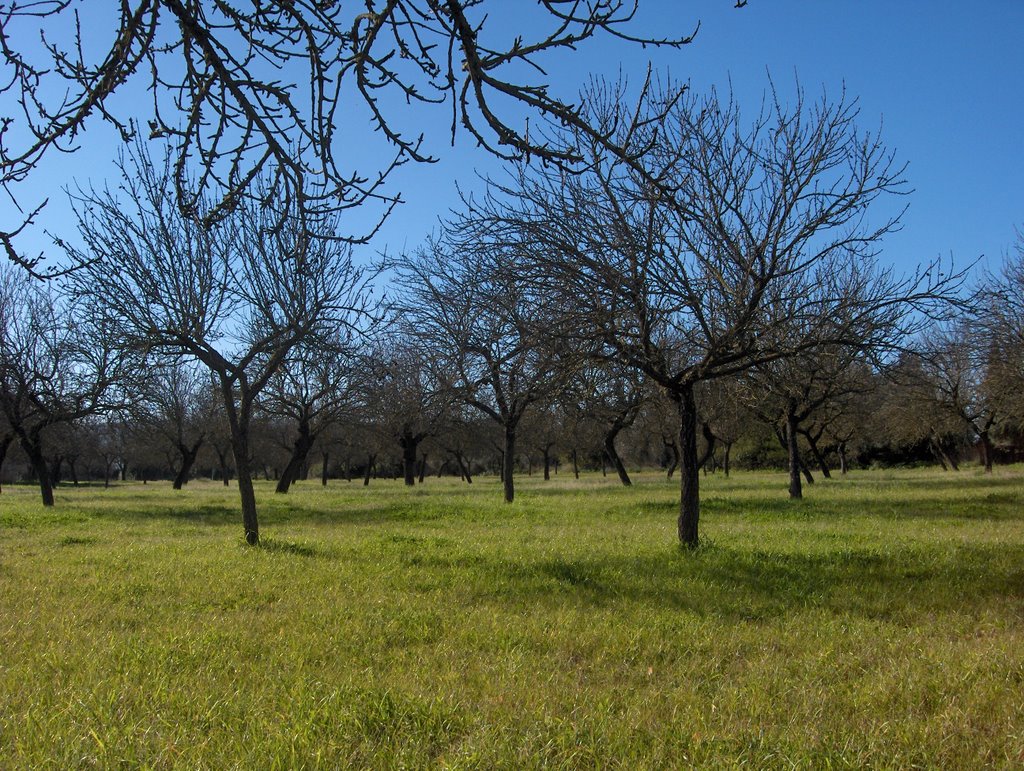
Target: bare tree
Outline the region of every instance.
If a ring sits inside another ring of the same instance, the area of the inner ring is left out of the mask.
[[[631,368],[626,368],[616,361],[590,361],[587,366],[576,366],[568,381],[567,394],[575,397],[573,408],[588,415],[600,429],[602,450],[624,486],[630,486],[632,482],[617,448],[616,441],[620,434],[633,425],[640,413],[644,402],[644,386],[639,372]]]
[[[302,341],[286,359],[281,368],[270,380],[264,401],[265,410],[290,422],[291,455],[278,480],[276,493],[287,493],[291,485],[299,479],[308,461],[308,456],[322,434],[353,409],[355,398],[352,392],[351,382],[356,359],[356,349],[351,340],[342,339]]]
[[[75,291],[104,310],[121,345],[191,357],[207,367],[217,382],[230,430],[246,540],[253,545],[260,540],[250,464],[250,431],[256,400],[290,354],[300,344],[332,339],[338,334],[358,334],[369,312],[368,273],[352,263],[350,248],[333,238],[333,222],[300,217],[294,210],[295,201],[277,198],[278,189],[268,182],[261,207],[243,201],[215,228],[204,227],[201,216],[189,216],[174,203],[174,175],[138,151],[124,167],[123,198],[107,190],[81,193],[76,206],[84,249],[67,248],[84,267],[72,275]]]
[[[446,378],[438,378],[438,360],[430,346],[416,339],[410,331],[392,330],[390,334],[384,335],[366,357],[363,369],[365,378],[366,412],[373,413],[371,424],[382,434],[399,445],[405,486],[414,486],[418,477],[425,477],[425,462],[420,453],[426,439],[438,435],[451,416],[453,402],[459,398],[449,387]]]
[[[39,483],[43,506],[54,505],[51,467],[47,464],[45,446],[48,435],[54,428],[115,407],[121,403],[121,392],[116,388],[132,368],[122,353],[114,348],[110,329],[97,320],[83,303],[73,303],[57,295],[51,288],[34,285],[26,274],[5,266],[0,272],[0,407],[7,427],[17,438],[30,463]]]
[[[538,330],[545,326],[543,319],[554,319],[538,302],[538,297],[513,278],[517,255],[510,251],[436,241],[396,263],[397,281],[405,293],[396,302],[396,311],[405,319],[423,346],[434,353],[442,377],[450,378],[447,385],[461,400],[483,413],[501,427],[503,433],[502,474],[505,501],[514,501],[514,470],[517,447],[517,430],[525,412],[535,405],[555,398],[566,372],[564,351],[550,345],[547,336]]]
[[[702,98],[669,85],[659,92],[647,92],[636,108],[623,107],[623,88],[598,84],[583,97],[589,122],[615,132],[615,140],[633,159],[628,164],[579,133],[569,132],[588,160],[587,173],[571,176],[556,168],[519,167],[509,182],[493,186],[488,198],[472,203],[462,229],[476,238],[517,248],[523,256],[518,269],[529,281],[562,299],[555,304],[570,310],[566,326],[602,341],[607,354],[646,373],[677,405],[681,462],[680,541],[690,547],[698,544],[699,500],[696,385],[825,345],[848,344],[864,349],[890,347],[915,328],[916,310],[932,310],[953,281],[931,267],[904,277],[877,263],[878,242],[898,224],[900,212],[891,210],[872,223],[867,214],[880,199],[905,192],[901,169],[877,136],[857,129],[857,103],[846,98],[810,100],[799,89],[789,103],[773,90],[761,114],[746,123],[734,101],[710,94]]]
[[[988,348],[987,365],[988,386],[993,394],[999,394],[1002,410],[1006,418],[1019,429],[1024,428],[1024,229],[1018,229],[1012,251],[1005,256],[1000,273],[986,277],[981,294],[982,303],[977,320],[979,328],[985,330]]]
[[[843,397],[862,393],[870,384],[859,376],[864,352],[860,346],[840,345],[823,345],[792,357],[759,363],[746,373],[748,405],[773,430],[787,454],[789,469],[789,496],[794,499],[802,498],[801,472],[813,484],[813,478],[801,455],[799,441],[802,436],[811,454],[818,463],[824,477],[830,477],[830,471],[818,445],[826,427],[824,422],[813,425],[816,418],[823,417],[828,406]]]
[[[215,404],[209,376],[204,367],[195,367],[194,362],[171,358],[163,361],[151,360],[147,367],[147,376],[142,383],[142,403],[137,405],[134,410],[137,421],[148,426],[158,435],[169,451],[168,461],[174,473],[172,489],[179,490],[188,483],[193,467],[209,433],[214,428]]]
[[[553,95],[543,81],[544,54],[575,49],[601,32],[630,42],[679,47],[690,38],[655,38],[635,32],[638,0],[544,0],[527,10],[529,35],[510,35],[495,14],[495,0],[366,0],[361,4],[297,0],[285,3],[227,3],[210,0],[133,0],[120,3],[78,0],[41,0],[0,5],[0,45],[4,54],[3,89],[11,100],[0,144],[0,184],[10,191],[31,174],[45,155],[78,148],[87,127],[99,118],[113,125],[126,140],[143,133],[175,150],[174,187],[182,213],[211,222],[230,215],[260,178],[276,178],[293,212],[340,210],[378,201],[384,216],[401,197],[384,186],[390,171],[407,161],[431,161],[413,105],[448,104],[453,142],[459,125],[478,143],[502,157],[536,157],[559,163],[579,160],[575,147],[551,144],[542,129],[545,124],[569,125],[614,151],[609,134],[589,127],[574,105]],[[392,151],[391,158],[373,169],[355,170],[351,126],[367,120]],[[38,271],[41,258],[19,254],[13,242],[26,223],[0,233],[8,258]],[[89,34],[84,35],[79,13],[88,13]],[[197,166],[203,170],[197,178],[188,173]]]
[[[979,445],[981,460],[986,472],[991,473],[994,454],[993,435],[1009,411],[1006,403],[1015,397],[1003,387],[1000,378],[1005,366],[1004,354],[999,350],[1000,342],[984,333],[984,328],[967,319],[931,330],[922,339],[919,352],[919,367],[913,371],[922,378],[915,386],[922,400],[931,403],[931,409],[962,423]]]

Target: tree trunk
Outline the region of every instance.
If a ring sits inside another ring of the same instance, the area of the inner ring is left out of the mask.
[[[251,402],[247,398],[246,389],[227,376],[221,373],[220,380],[221,391],[230,430],[231,447],[234,459],[241,506],[245,541],[251,546],[259,546],[258,519],[249,452],[249,421]],[[236,405],[235,385],[239,386],[241,406]]]
[[[190,447],[180,443],[177,448],[181,457],[181,466],[172,484],[172,489],[177,490],[181,490],[184,485],[188,483],[191,470],[194,464],[201,446],[201,441]]]
[[[829,479],[831,478],[830,470],[826,461],[819,449],[816,441],[809,431],[802,432],[806,439],[810,449],[821,471],[824,478]]]
[[[929,437],[929,445],[935,457],[938,461],[943,471],[948,471],[949,469],[946,460],[947,460],[945,452],[942,449],[937,440],[933,437]]]
[[[279,478],[275,489],[275,493],[286,494],[289,490],[291,485],[302,477],[303,466],[314,443],[315,437],[311,431],[308,422],[300,421],[297,438],[294,443],[291,456]]]
[[[699,470],[696,433],[697,429],[697,413],[692,384],[685,384],[675,396],[679,413],[680,483],[680,511],[678,519],[678,536],[682,545],[695,549],[699,544],[699,517],[700,511],[699,488]]]
[[[616,471],[621,482],[625,486],[631,486],[631,480],[615,446],[615,439],[619,431],[616,429],[606,433],[604,439],[604,448],[606,456],[611,462]]]
[[[708,423],[704,422],[701,427],[702,433],[705,440],[705,451],[698,461],[698,467],[706,470],[706,466],[710,460],[714,464],[714,453],[717,441],[717,437],[713,433]]]
[[[680,458],[680,453],[678,443],[677,441],[667,442],[663,441],[666,448],[671,450],[671,462],[667,469],[667,479],[671,480],[674,473],[679,464]]]
[[[0,494],[2,494],[2,470],[8,449],[14,438],[13,434],[8,434],[0,437]]]
[[[425,479],[426,470],[427,462],[427,456],[424,452],[420,459],[418,479],[418,484],[423,484]]]
[[[993,470],[993,460],[994,448],[988,430],[979,432],[979,439],[981,444],[982,456],[982,462],[985,474],[991,474]]]
[[[62,480],[62,469],[64,458],[64,456],[57,454],[52,460],[50,468],[50,482],[53,487],[56,487],[60,485]]]
[[[514,499],[514,479],[513,474],[514,470],[515,448],[516,438],[515,427],[506,424],[505,429],[503,457],[502,460],[502,476],[504,499],[506,503],[512,503]]]
[[[230,479],[230,474],[227,462],[228,450],[225,448],[215,447],[219,463],[223,486],[228,487]]]
[[[572,456],[573,471],[575,480],[578,480],[580,475],[578,463],[578,453],[576,448],[573,448],[571,456]]]
[[[544,481],[550,481],[550,469],[551,467],[550,450],[547,446],[542,449],[543,459],[543,477]]]
[[[723,468],[724,476],[728,479],[730,472],[730,457],[732,442],[725,442],[723,458]]]
[[[402,461],[404,477],[404,485],[413,487],[416,483],[416,467],[418,446],[420,438],[408,432],[404,432],[399,438],[399,443],[402,449]]]
[[[259,529],[254,489],[248,455],[248,442],[246,434],[234,438],[232,444],[242,511],[244,534],[246,542],[252,546],[259,545]]]
[[[375,462],[376,454],[370,454],[367,459],[363,481],[363,486],[369,486],[370,482],[371,474]]]
[[[43,506],[50,507],[54,505],[53,489],[50,479],[49,467],[43,455],[41,446],[37,438],[26,435],[19,436],[22,448],[29,460],[38,480]]]
[[[454,454],[460,469],[462,477],[468,484],[472,484],[472,479],[470,465],[459,451],[454,453]]]
[[[322,451],[321,483],[323,487],[326,487],[328,483],[329,467],[329,451]]]
[[[791,409],[786,415],[786,431],[785,436],[788,455],[789,475],[790,480],[789,487],[789,498],[794,499],[802,499],[801,464],[797,439],[797,432],[798,426],[796,418]]]

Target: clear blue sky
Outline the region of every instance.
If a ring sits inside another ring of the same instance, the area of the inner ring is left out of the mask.
[[[554,92],[570,99],[590,73],[615,78],[621,72],[640,79],[648,62],[699,89],[731,82],[741,103],[755,111],[770,74],[786,90],[796,73],[807,92],[838,92],[842,85],[860,100],[862,126],[873,129],[882,123],[885,142],[908,166],[907,178],[913,190],[902,231],[886,239],[883,257],[904,267],[950,253],[963,264],[983,254],[994,267],[1013,242],[1015,228],[1024,222],[1024,0],[989,0],[983,4],[941,0],[752,0],[740,10],[729,0],[644,0],[638,30],[663,34],[686,33],[700,20],[701,28],[693,44],[679,51],[646,50],[604,38],[594,39],[575,56],[551,61],[551,81]],[[455,181],[470,189],[478,187],[475,171],[495,173],[497,166],[463,134],[452,149],[447,136],[450,113],[443,107],[431,114],[424,130],[434,134],[432,149],[443,158],[439,164],[404,168],[394,181],[408,202],[394,214],[369,249],[397,251],[418,245],[448,207],[456,205]],[[117,146],[109,131],[98,124],[91,127],[77,156],[53,158],[21,193],[24,206],[48,194],[53,203],[42,221],[49,230],[64,232],[68,226],[67,211],[57,200],[71,179],[102,181]],[[512,31],[519,20],[517,3],[533,6],[531,0],[499,0],[500,21]],[[47,241],[37,232],[24,241],[28,249],[45,248]],[[0,223],[12,226],[10,204],[0,200]]]

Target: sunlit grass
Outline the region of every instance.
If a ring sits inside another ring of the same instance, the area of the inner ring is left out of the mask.
[[[628,491],[609,478],[521,478],[515,504],[503,505],[496,480],[481,477],[472,487],[436,478],[411,491],[396,482],[301,484],[285,497],[259,487],[264,547],[245,548],[234,488],[198,482],[177,493],[160,484],[58,490],[56,508],[44,511],[31,488],[6,487],[0,499],[0,767],[342,768],[346,767],[837,767],[1019,768],[1024,759],[1024,470],[1015,468],[987,477],[977,472],[859,472],[808,488],[804,502],[789,502],[779,473],[704,477],[703,548],[692,554],[675,546],[676,487],[657,474],[643,474]]]

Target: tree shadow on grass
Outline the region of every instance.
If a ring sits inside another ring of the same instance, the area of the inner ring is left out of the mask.
[[[771,618],[819,608],[838,614],[911,623],[917,617],[943,612],[975,609],[989,599],[1024,599],[1024,545],[961,547],[946,553],[920,549],[907,549],[884,554],[867,550],[844,550],[826,554],[792,554],[707,546],[694,553],[666,553],[659,555],[581,559],[549,559],[518,564],[493,562],[465,566],[507,579],[489,582],[499,590],[489,589],[481,575],[479,597],[538,602],[559,598],[596,606],[627,605],[744,620]]]

